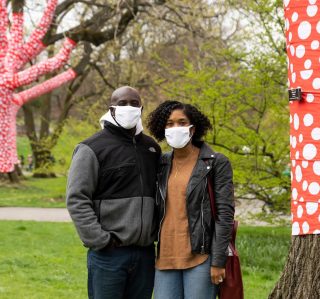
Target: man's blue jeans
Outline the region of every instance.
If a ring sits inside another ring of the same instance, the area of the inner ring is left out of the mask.
[[[126,247],[120,247],[97,252],[89,249],[87,258],[88,266],[88,295],[89,299],[151,299],[154,282],[154,269],[155,255],[154,246],[147,247],[130,246]]]
[[[218,286],[212,283],[210,275],[210,257],[207,261],[195,267],[189,269],[181,270],[160,270],[156,269],[155,278],[154,295],[154,299],[215,299],[217,295],[218,290]]]

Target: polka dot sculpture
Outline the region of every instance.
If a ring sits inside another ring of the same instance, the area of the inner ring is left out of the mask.
[[[17,89],[34,82],[42,75],[55,71],[64,65],[68,60],[72,50],[76,46],[75,42],[67,38],[58,54],[53,57],[25,69],[22,68],[30,61],[31,61],[46,48],[42,41],[52,21],[58,0],[49,0],[46,8],[40,22],[28,39],[28,41],[24,42],[23,35],[23,13],[12,13],[11,25],[8,31],[8,15],[6,5],[7,0],[0,0],[0,173],[6,173],[14,170],[14,165],[18,163],[16,148],[16,115],[20,107],[32,99],[49,92],[66,82],[75,78],[77,73],[70,69],[50,79],[18,93],[13,92]]]
[[[302,99],[299,101],[290,101],[290,144],[291,148],[290,153],[292,164],[291,170],[292,190],[292,199],[291,203],[292,211],[292,235],[320,234],[320,42],[320,0],[284,0],[288,64],[288,82],[289,88],[301,88],[302,92]]]

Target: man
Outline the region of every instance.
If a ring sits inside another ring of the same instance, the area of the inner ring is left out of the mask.
[[[124,298],[137,299],[150,299],[152,294],[154,275],[154,241],[156,237],[156,226],[154,216],[156,172],[158,162],[161,152],[160,148],[152,138],[142,133],[141,114],[142,108],[140,94],[133,88],[125,86],[114,91],[111,97],[109,112],[102,118],[104,129],[79,144],[75,149],[68,178],[67,193],[67,207],[84,246],[88,247],[88,295],[90,299],[120,299]]]

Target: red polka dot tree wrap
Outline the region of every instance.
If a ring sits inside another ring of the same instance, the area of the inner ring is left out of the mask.
[[[45,47],[42,42],[42,40],[51,24],[58,1],[59,0],[49,0],[45,11],[38,25],[25,43],[23,40],[23,13],[13,13],[10,29],[8,33],[8,16],[6,4],[8,0],[0,0],[0,172],[3,173],[14,171],[14,166],[18,161],[16,149],[16,116],[17,112],[22,105],[34,98],[51,91],[66,82],[75,78],[77,73],[70,69],[52,78],[19,93],[14,93],[15,89],[32,83],[39,79],[42,75],[55,71],[63,66],[68,60],[72,51],[76,45],[75,42],[67,38],[63,44],[60,51],[53,57],[25,69],[23,68],[27,62],[34,59]]]
[[[302,91],[302,101],[290,101],[290,144],[291,148],[290,153],[292,164],[291,181],[292,179],[292,199],[291,203],[292,217],[292,235],[320,234],[320,41],[320,0],[284,0],[286,37],[287,43],[288,67],[288,80],[289,88],[296,88],[300,87]]]

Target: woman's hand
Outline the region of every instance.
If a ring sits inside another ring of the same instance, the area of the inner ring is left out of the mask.
[[[225,278],[225,268],[222,268],[211,266],[211,279],[212,283],[217,284],[217,285],[221,283]]]

